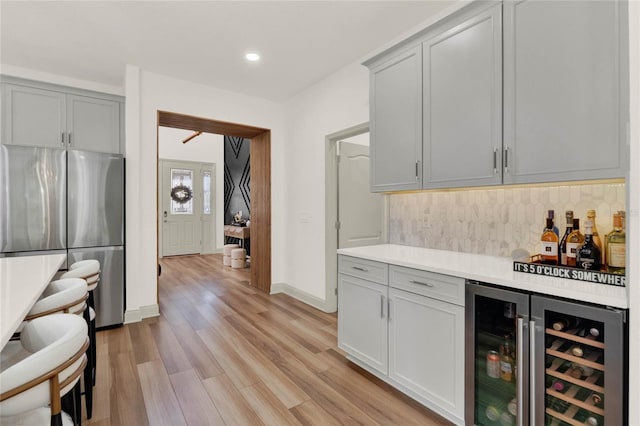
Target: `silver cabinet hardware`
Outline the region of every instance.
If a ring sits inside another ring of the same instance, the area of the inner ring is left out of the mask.
[[[429,283],[414,280],[410,280],[409,282],[414,284],[423,285],[429,287],[434,287],[434,285]]]
[[[359,271],[364,272],[369,272],[368,269],[362,268],[363,267],[353,266],[352,268]]]

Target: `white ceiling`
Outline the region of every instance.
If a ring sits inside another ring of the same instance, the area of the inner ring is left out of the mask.
[[[75,1],[0,1],[0,63],[120,87],[124,85],[125,64],[138,65],[143,69],[225,89],[278,101],[284,100],[343,67],[357,61],[452,5],[455,1],[432,0],[426,1]],[[250,64],[243,58],[247,51],[258,51],[264,60],[257,64]]]

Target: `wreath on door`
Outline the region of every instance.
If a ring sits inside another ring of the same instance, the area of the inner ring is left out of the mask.
[[[193,193],[191,189],[185,185],[180,184],[175,186],[171,189],[171,199],[180,204],[184,204],[192,199]]]

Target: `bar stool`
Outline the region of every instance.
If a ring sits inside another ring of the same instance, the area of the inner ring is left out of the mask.
[[[21,359],[13,358],[13,361],[4,359],[0,368],[0,423],[4,425],[72,425],[73,421],[68,414],[62,411],[61,397],[76,387],[87,362],[86,353],[89,343],[87,326],[85,321],[73,314],[53,314],[34,319],[25,325],[20,336]]]
[[[233,250],[236,249],[240,248],[239,244],[225,244],[223,247],[223,265],[226,266],[231,266],[231,255]]]
[[[75,278],[85,280],[87,284],[89,293],[89,310],[88,308],[90,342],[88,362],[89,366],[88,371],[85,372],[84,380],[85,398],[88,419],[92,418],[92,390],[87,388],[95,387],[96,367],[97,356],[96,347],[96,334],[95,317],[96,319],[94,292],[100,280],[100,265],[99,261],[92,259],[75,262],[69,266],[69,270],[61,275],[61,278]]]
[[[53,281],[48,285],[25,318],[25,324],[35,319],[57,313],[68,313],[78,315],[82,315],[88,328],[90,324],[89,311],[87,304],[87,300],[89,296],[87,284],[85,280],[78,278],[66,278]],[[81,417],[80,400],[80,390],[78,386],[77,394],[73,395],[78,402],[70,405],[75,405],[75,419],[79,421]],[[85,400],[92,403],[92,389],[89,385],[89,390],[85,392]],[[90,383],[90,371],[85,371],[84,378],[85,386]]]
[[[243,248],[236,248],[231,251],[231,267],[234,269],[240,269],[246,267],[246,250]]]

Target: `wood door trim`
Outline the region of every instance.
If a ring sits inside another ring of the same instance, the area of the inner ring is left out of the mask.
[[[162,126],[251,139],[250,149],[251,227],[251,280],[250,285],[266,293],[270,293],[271,287],[271,154],[271,131],[268,129],[165,111],[157,111],[157,129]],[[156,179],[158,179],[158,153],[156,149]],[[157,216],[157,225],[156,234],[158,235],[159,220]],[[157,144],[159,141],[159,130],[157,130]],[[156,246],[157,256],[159,259],[159,248]]]

